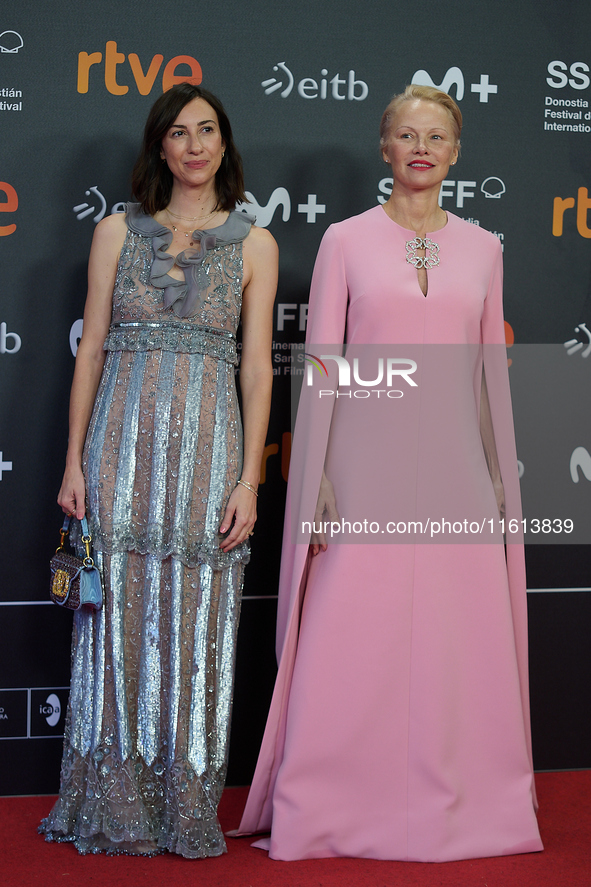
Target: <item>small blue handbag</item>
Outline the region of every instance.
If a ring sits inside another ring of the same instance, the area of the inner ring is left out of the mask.
[[[91,538],[86,518],[81,519],[82,539],[86,553],[84,559],[63,550],[69,533],[71,517],[66,515],[60,533],[60,544],[50,562],[51,581],[50,586],[50,597],[53,602],[68,609],[77,610],[85,605],[96,610],[101,608],[103,599],[100,575],[91,554]]]

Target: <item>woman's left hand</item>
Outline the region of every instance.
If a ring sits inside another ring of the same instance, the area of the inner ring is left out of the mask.
[[[256,501],[257,497],[253,492],[241,484],[238,484],[230,496],[223,520],[220,527],[220,533],[225,534],[231,528],[229,535],[220,542],[220,550],[228,552],[246,540],[252,533],[257,517]]]

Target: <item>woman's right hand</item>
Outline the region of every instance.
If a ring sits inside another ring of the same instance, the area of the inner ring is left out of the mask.
[[[334,487],[323,471],[322,476],[316,510],[314,517],[314,524],[318,527],[322,522],[340,521],[336,506],[336,499],[334,491]],[[309,549],[312,557],[315,557],[321,551],[325,552],[328,549],[324,532],[312,532]]]
[[[59,505],[66,514],[74,516],[79,520],[83,518],[86,510],[85,481],[81,466],[69,467],[68,465],[66,468],[57,500]]]

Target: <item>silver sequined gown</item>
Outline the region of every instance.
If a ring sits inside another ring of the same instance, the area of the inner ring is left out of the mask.
[[[242,245],[253,218],[236,212],[219,228],[196,233],[202,244],[183,253],[186,285],[166,274],[174,262],[166,252],[173,234],[130,204],[127,235],[118,266],[105,365],[86,441],[83,464],[87,483],[88,510],[96,557],[104,579],[105,607],[97,613],[82,611],[75,614],[72,654],[72,676],[59,799],[41,828],[48,840],[72,840],[80,852],[150,852],[150,843],[188,857],[216,856],[226,850],[216,813],[225,780],[235,647],[244,565],[249,558],[246,544],[227,554],[220,552],[218,530],[226,504],[242,469],[242,431],[235,386],[236,334],[241,309]]]

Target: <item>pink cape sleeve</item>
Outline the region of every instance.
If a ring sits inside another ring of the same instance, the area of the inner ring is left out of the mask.
[[[499,242],[497,255],[493,267],[481,322],[481,331],[483,347],[483,360],[496,448],[505,495],[506,521],[513,520],[520,522],[522,518],[521,500],[507,359],[506,355],[502,289],[503,279],[502,250]],[[525,735],[528,743],[528,751],[533,773],[529,695],[527,609],[525,561],[523,544],[516,535],[507,533],[506,553],[509,590],[515,637],[515,646],[520,684]]]

